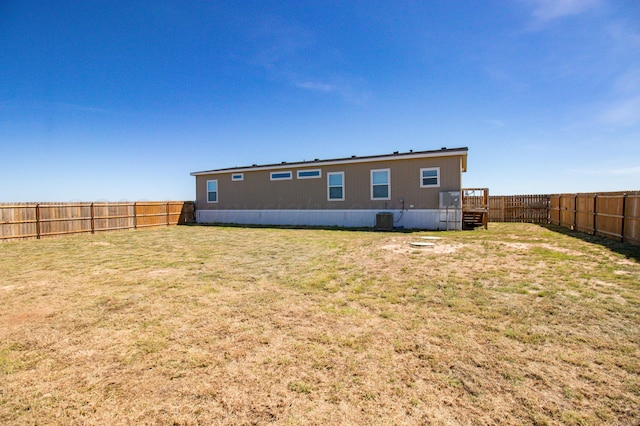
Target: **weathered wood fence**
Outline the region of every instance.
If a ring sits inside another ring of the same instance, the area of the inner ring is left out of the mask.
[[[522,195],[500,196],[489,196],[489,221],[494,222],[517,222],[540,223],[548,223],[549,216],[550,195]]]
[[[19,238],[38,238],[57,235],[141,228],[159,226],[165,226],[188,223],[194,221],[194,212],[195,206],[193,202],[175,201],[167,202],[98,202],[76,203],[6,203],[0,204],[0,240]]]
[[[489,222],[515,222],[550,223],[589,234],[603,236],[634,244],[640,244],[640,191],[536,195],[489,196]]]
[[[623,193],[559,194],[550,196],[549,223],[555,224],[589,234],[603,236],[635,244],[640,244],[640,191]]]

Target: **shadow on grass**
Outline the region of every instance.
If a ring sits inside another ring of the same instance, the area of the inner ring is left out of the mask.
[[[555,232],[575,238],[594,244],[597,244],[605,247],[624,256],[629,259],[633,259],[640,262],[640,246],[633,245],[629,243],[624,243],[600,236],[588,234],[572,230],[567,228],[549,224],[540,224],[539,226],[543,227],[551,231]]]

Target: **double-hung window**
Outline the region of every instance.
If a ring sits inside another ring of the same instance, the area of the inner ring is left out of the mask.
[[[433,168],[420,168],[420,187],[424,188],[427,187],[440,187],[439,183],[440,181],[439,177],[440,173],[440,169],[438,166]]]
[[[329,201],[344,201],[344,172],[327,172],[328,198]]]
[[[210,203],[217,203],[218,201],[218,181],[216,180],[209,180],[206,182],[207,196],[207,202]]]
[[[391,200],[390,187],[390,169],[378,169],[376,170],[371,170],[371,200]]]

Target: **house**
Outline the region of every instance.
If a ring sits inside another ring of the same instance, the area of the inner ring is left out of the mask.
[[[273,164],[228,168],[190,173],[196,178],[196,219],[198,223],[222,223],[268,225],[362,227],[389,227],[392,216],[393,226],[411,229],[462,229],[462,213],[460,205],[461,174],[466,171],[468,147],[367,156]]]

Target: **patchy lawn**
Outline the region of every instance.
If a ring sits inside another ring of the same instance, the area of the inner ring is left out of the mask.
[[[396,233],[218,227],[175,227],[0,243],[0,424],[548,424],[639,424],[640,418],[640,250],[591,238],[578,238],[532,224],[490,224],[489,231]],[[409,242],[434,242],[434,247],[414,248]],[[419,238],[427,235],[442,237],[438,241]]]

